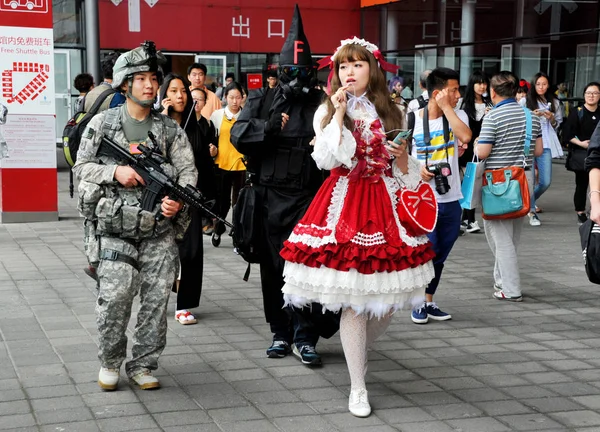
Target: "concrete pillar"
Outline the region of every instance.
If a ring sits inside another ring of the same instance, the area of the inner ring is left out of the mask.
[[[393,51],[398,50],[399,38],[399,31],[398,14],[391,12],[390,14],[388,10],[387,17],[387,23],[386,46],[386,51]]]
[[[85,35],[87,72],[93,76],[96,84],[102,83],[102,76],[100,66],[99,41],[99,25],[98,0],[85,0]]]
[[[461,43],[470,43],[474,42],[475,21],[475,12],[476,0],[463,0],[462,5]],[[461,84],[467,84],[469,78],[472,72],[472,67],[471,67],[473,55],[473,45],[461,46],[460,69],[460,74]]]

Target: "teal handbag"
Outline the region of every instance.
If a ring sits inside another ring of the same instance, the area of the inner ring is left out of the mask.
[[[487,220],[502,219],[511,219],[523,217],[529,212],[530,202],[530,196],[528,184],[524,168],[532,139],[532,122],[531,111],[523,107],[525,113],[526,123],[525,139],[523,157],[523,167],[513,166],[497,169],[488,170],[484,172],[482,192],[482,217]]]
[[[486,172],[485,176],[487,180],[487,186],[482,188],[482,204],[486,215],[491,216],[497,216],[504,215],[519,211],[523,208],[523,202],[521,190],[521,184],[516,180],[512,179],[512,169],[504,169],[504,182],[500,183],[493,183],[492,172]]]

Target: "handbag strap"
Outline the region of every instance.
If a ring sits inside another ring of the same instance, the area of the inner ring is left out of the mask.
[[[525,144],[524,142],[524,166],[526,166],[526,159],[529,155],[531,142],[533,137],[532,136],[532,117],[531,112],[527,107],[523,107],[526,119]]]

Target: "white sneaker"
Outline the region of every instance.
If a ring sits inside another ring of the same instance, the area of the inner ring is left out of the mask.
[[[349,399],[349,410],[354,416],[359,417],[368,417],[371,413],[371,407],[368,400],[368,392],[363,388],[351,391]]]
[[[533,213],[529,213],[528,215],[529,219],[529,224],[532,226],[541,226],[541,222],[538,217],[537,214]]]
[[[477,221],[475,221],[473,222],[468,224],[466,230],[469,233],[473,233],[480,232],[481,230],[480,226],[479,226]]]
[[[112,391],[116,390],[118,385],[119,377],[119,369],[107,368],[101,367],[99,372],[98,383],[103,390]]]
[[[158,379],[152,375],[152,373],[148,370],[143,370],[130,378],[136,383],[142,391],[143,390],[156,389],[160,388],[160,383]]]

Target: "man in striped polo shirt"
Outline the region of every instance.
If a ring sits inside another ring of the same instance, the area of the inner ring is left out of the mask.
[[[519,86],[517,77],[511,72],[503,71],[493,76],[490,82],[490,95],[495,107],[484,118],[480,135],[476,141],[475,152],[480,159],[486,159],[486,169],[496,169],[523,165],[526,130],[526,118],[524,110],[516,101],[515,97]],[[488,243],[495,257],[494,276],[494,297],[499,300],[522,301],[517,253],[524,217],[514,219],[484,220],[484,228]],[[534,155],[539,157],[543,150],[540,121],[538,116],[532,115],[532,135],[535,139],[535,146],[531,145],[529,154],[525,156],[526,167],[530,191],[533,191],[533,179],[532,160]]]

